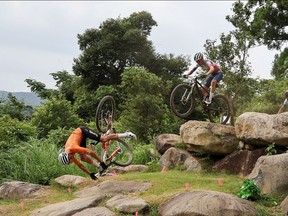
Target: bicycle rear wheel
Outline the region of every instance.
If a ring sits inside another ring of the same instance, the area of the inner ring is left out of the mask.
[[[106,158],[103,158],[103,153],[104,155],[103,148],[101,154],[104,161],[108,159],[117,148],[118,148],[122,149],[117,153],[114,155],[114,159],[113,163],[119,166],[125,167],[131,164],[133,160],[133,153],[131,148],[125,141],[121,139],[116,139],[118,140],[111,140],[108,148]]]
[[[208,108],[208,116],[210,121],[214,123],[226,124],[230,118],[231,114],[231,112],[230,105],[228,100],[225,96],[221,95],[217,95],[215,96],[214,96],[211,103]]]
[[[190,116],[194,109],[195,105],[195,99],[193,94],[189,95],[189,94],[191,91],[191,86],[186,84],[178,84],[173,90],[170,97],[170,106],[172,110],[175,115],[181,118],[186,118]]]
[[[109,95],[105,95],[100,101],[97,107],[96,112],[95,118],[96,124],[97,129],[101,132],[106,132],[110,121],[114,121],[115,119],[116,102],[115,101],[113,97]]]

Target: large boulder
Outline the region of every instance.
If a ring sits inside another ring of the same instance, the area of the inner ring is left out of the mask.
[[[37,209],[31,212],[30,216],[42,216],[61,215],[65,216],[72,215],[78,212],[80,212],[86,209],[98,206],[98,205],[101,201],[104,198],[99,196],[97,197],[93,197],[89,196],[91,197],[80,198],[68,201],[60,202],[48,205],[39,209]]]
[[[257,209],[253,206],[251,202],[241,199],[234,195],[221,192],[211,191],[205,191],[197,190],[195,191],[182,193],[174,197],[166,202],[160,206],[160,216],[170,216],[195,215],[231,216],[240,216],[247,215],[252,216],[257,215]]]
[[[248,176],[248,178],[253,180],[260,189],[263,194],[274,195],[283,195],[283,194],[287,195],[288,191],[288,172],[286,172],[288,165],[288,153],[283,154],[267,156],[261,156],[257,161],[253,170]]]
[[[287,128],[288,124],[288,112],[277,114],[270,115],[265,113],[250,112],[246,112],[238,117],[235,123],[235,129],[237,138],[249,144],[254,145],[266,146],[270,144],[275,143],[275,145],[288,147],[288,132]]]
[[[117,211],[128,214],[130,213],[131,214],[137,212],[143,212],[148,211],[150,207],[149,204],[142,199],[137,197],[132,197],[125,195],[120,194],[113,197],[106,202],[106,206],[113,209],[117,209]]]
[[[175,166],[179,166],[181,165],[185,167],[187,171],[191,171],[198,172],[202,170],[202,168],[198,160],[193,157],[185,150],[179,149],[172,147],[165,152],[160,159],[160,163],[164,166],[168,167],[169,168],[174,168]]]
[[[75,192],[75,195],[78,197],[97,196],[97,195],[106,196],[110,196],[122,193],[130,193],[148,190],[152,185],[150,184],[152,183],[144,182],[144,183],[133,181],[123,181],[111,180],[107,180],[95,186],[91,187]]]
[[[117,214],[111,211],[105,207],[93,207],[91,208],[87,208],[82,211],[79,212],[75,214],[72,215],[74,216],[117,216]]]
[[[10,182],[3,182],[0,188],[0,198],[34,198],[41,197],[44,193],[45,187],[37,184],[28,183],[28,182],[16,181],[14,181]]]
[[[86,182],[90,180],[90,179],[88,180],[88,179],[81,176],[69,175],[65,175],[61,176],[55,179],[55,183],[56,182],[61,185],[66,186],[74,185],[78,185]]]
[[[252,151],[246,150],[239,151],[231,154],[220,160],[216,162],[212,168],[215,171],[227,173],[234,174],[241,176],[241,177],[245,177],[251,173],[259,157],[265,155],[265,149],[261,148],[263,149],[257,149]]]
[[[280,205],[283,215],[286,216],[288,215],[288,195],[281,203],[281,205]]]
[[[175,134],[161,134],[156,137],[156,147],[157,151],[161,154],[164,154],[166,150],[167,150],[172,147],[176,147],[177,144],[181,144],[182,142],[182,140],[180,136]]]
[[[235,128],[232,126],[213,123],[200,121],[189,121],[180,126],[180,135],[187,148],[188,151],[203,153],[214,155],[223,156],[230,154],[238,149],[239,141],[236,136],[235,132]]]
[[[140,165],[131,165],[124,167],[117,166],[110,169],[111,170],[114,172],[119,173],[137,172],[142,172],[147,171],[149,167],[147,165],[143,165],[139,164]]]

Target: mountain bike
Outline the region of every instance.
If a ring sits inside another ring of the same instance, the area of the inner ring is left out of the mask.
[[[97,107],[96,112],[95,119],[96,123],[96,127],[100,132],[104,133],[109,127],[109,123],[112,123],[115,119],[116,102],[115,101],[112,95],[105,95],[100,101]]]
[[[203,97],[202,90],[206,92],[209,98],[209,93],[198,80],[197,76],[193,77],[195,78],[191,78],[185,79],[186,83],[182,83],[176,86],[173,90],[170,96],[170,104],[171,108],[175,115],[181,118],[185,119],[191,116],[192,112],[195,110],[196,102],[196,98],[200,100],[202,110],[209,118],[210,122],[217,123],[226,124],[229,119],[231,114],[231,110],[228,99],[223,95],[219,94],[214,96],[210,104],[205,104],[205,98]]]
[[[101,143],[101,145],[95,145],[98,143],[92,143],[91,148],[96,152],[101,152],[101,157],[103,161],[107,166],[111,166],[113,164],[124,167],[130,165],[133,160],[133,153],[131,148],[129,144],[123,139],[119,139],[115,140],[109,140]],[[106,96],[101,99],[96,110],[96,124],[98,129],[101,129],[101,131],[105,135],[116,133],[116,129],[113,126],[113,122],[115,114],[115,99],[111,96]],[[107,127],[104,129],[104,125]]]

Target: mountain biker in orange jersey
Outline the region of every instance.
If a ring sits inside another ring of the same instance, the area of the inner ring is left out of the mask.
[[[288,91],[286,91],[285,94],[285,98],[278,112],[278,114],[285,112],[287,104],[288,104]]]
[[[207,75],[204,85],[205,90],[202,90],[203,96],[207,104],[210,104],[214,95],[214,93],[216,89],[216,84],[222,80],[223,78],[223,74],[220,70],[220,69],[219,65],[218,65],[211,60],[209,59],[204,59],[204,57],[202,53],[199,52],[195,54],[194,59],[197,63],[197,65],[193,68],[186,74],[184,74],[184,77],[186,77],[192,74],[196,69],[200,67],[204,70],[206,71],[206,75]],[[206,98],[207,96],[207,92],[210,86],[211,86],[210,90],[210,94],[209,98]]]
[[[58,157],[59,162],[64,165],[68,165],[74,163],[82,170],[88,174],[93,180],[97,180],[96,173],[90,172],[80,161],[75,158],[75,153],[79,154],[81,160],[92,165],[96,167],[101,171],[105,171],[108,167],[94,151],[90,149],[86,148],[86,142],[87,138],[100,142],[99,141],[103,142],[124,137],[131,137],[136,139],[136,135],[128,131],[124,133],[104,135],[101,135],[84,126],[80,126],[74,130],[67,140],[65,146],[65,151],[60,153]],[[93,160],[92,158],[96,159],[99,163]]]

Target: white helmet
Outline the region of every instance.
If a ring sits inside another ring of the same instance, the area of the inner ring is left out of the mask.
[[[65,152],[61,152],[58,157],[59,162],[64,165],[69,165],[69,157],[67,153]]]
[[[203,59],[203,54],[201,52],[197,52],[199,53],[196,53],[194,57],[194,61],[199,61],[197,60]]]

